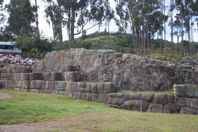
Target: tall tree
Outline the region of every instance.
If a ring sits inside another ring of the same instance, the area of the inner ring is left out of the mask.
[[[45,1],[48,2],[48,5],[45,10],[46,16],[48,18],[47,21],[50,25],[50,23],[52,24],[53,34],[54,40],[59,41],[61,44],[62,42],[62,38],[63,40],[62,33],[63,17],[62,10],[60,6],[61,5],[59,5],[53,1],[49,0]]]
[[[160,33],[163,29],[163,24],[166,22],[167,18],[160,10],[160,4],[161,4],[160,0],[148,0],[150,1],[142,0],[133,1],[131,0],[117,0],[117,5],[116,10],[119,17],[119,19],[117,23],[120,27],[120,29],[126,29],[128,26],[131,30],[132,34],[133,46],[136,50],[137,54],[138,53],[142,55],[147,48],[152,48],[151,42],[153,38],[154,38],[156,33]]]
[[[29,0],[11,0],[9,5],[8,8],[9,16],[10,14],[8,21],[8,30],[12,32],[13,34],[17,36],[20,35],[26,35],[32,33],[33,29],[34,28],[30,25],[36,20],[34,18],[33,9],[31,5]]]
[[[36,33],[38,37],[40,37],[39,26],[38,13],[38,8],[39,8],[37,0],[35,0],[35,4],[34,9],[35,15],[36,29]]]
[[[0,23],[1,25],[3,23],[5,19],[3,18],[5,18],[3,13],[0,13]],[[3,0],[0,0],[0,12],[3,10]]]

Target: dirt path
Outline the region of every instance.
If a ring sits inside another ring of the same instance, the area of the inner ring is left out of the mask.
[[[95,113],[79,115],[79,116],[70,117],[65,120],[59,121],[55,121],[43,122],[27,124],[11,125],[0,125],[0,132],[45,132],[51,130],[60,130],[60,132],[75,131],[79,130],[82,132],[93,132],[94,130],[93,131],[93,126],[97,124],[105,123],[105,122],[101,120],[97,120],[98,116],[105,114],[110,114],[110,112],[103,112],[101,113]],[[90,127],[91,125],[92,127]]]
[[[0,99],[10,98],[14,96],[6,93],[0,93]]]

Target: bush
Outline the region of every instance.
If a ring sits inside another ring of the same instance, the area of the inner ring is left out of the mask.
[[[20,36],[16,38],[17,45],[21,48],[23,52],[31,57],[35,57],[42,58],[44,57],[46,53],[52,50],[52,44],[47,41],[47,39],[41,39],[37,37],[33,36]]]

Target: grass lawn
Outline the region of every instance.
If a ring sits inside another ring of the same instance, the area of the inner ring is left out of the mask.
[[[48,132],[105,132],[198,132],[198,116],[194,115],[165,114],[157,113],[146,113],[133,111],[121,110],[110,108],[106,105],[102,104],[84,101],[79,100],[75,100],[71,98],[60,95],[49,95],[37,93],[32,93],[22,92],[7,90],[0,90],[2,92],[18,95],[8,99],[0,99],[0,124],[15,124],[35,122],[43,121],[56,120],[60,120],[64,119],[68,121],[71,125],[67,125],[63,128],[61,130],[57,129]]]

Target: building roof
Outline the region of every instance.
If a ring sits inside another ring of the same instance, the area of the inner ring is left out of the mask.
[[[6,42],[0,41],[0,45],[16,45],[16,42]]]

